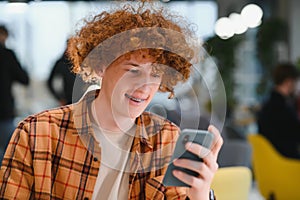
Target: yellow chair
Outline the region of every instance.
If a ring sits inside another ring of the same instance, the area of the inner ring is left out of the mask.
[[[219,200],[248,200],[252,181],[252,176],[251,171],[249,168],[242,166],[235,166],[231,167],[227,167],[219,168],[214,177],[211,187],[215,192],[216,198]]]
[[[295,200],[300,199],[300,160],[293,159],[285,157],[277,152],[270,142],[264,137],[258,134],[248,134],[248,139],[253,149],[253,159],[252,157],[253,164],[254,176],[257,182],[259,191],[265,199],[280,200]]]

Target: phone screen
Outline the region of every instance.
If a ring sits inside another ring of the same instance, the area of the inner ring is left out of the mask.
[[[183,168],[174,166],[173,164],[173,160],[176,159],[184,158],[202,162],[202,159],[197,156],[199,155],[196,155],[186,150],[185,145],[188,142],[193,142],[201,145],[205,147],[206,148],[210,149],[213,139],[213,134],[205,130],[187,129],[183,129],[185,130],[182,130],[180,135],[176,143],[175,149],[171,159],[171,162],[168,168],[163,180],[163,184],[166,186],[175,186],[190,187],[190,186],[184,183],[175,177],[173,176],[172,172],[175,168],[176,169],[180,170],[193,176],[197,176],[200,175],[196,172]]]

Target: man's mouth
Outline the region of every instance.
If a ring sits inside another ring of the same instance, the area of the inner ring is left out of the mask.
[[[139,103],[145,101],[146,99],[137,98],[130,95],[126,93],[125,92],[125,97],[126,97],[135,102]]]

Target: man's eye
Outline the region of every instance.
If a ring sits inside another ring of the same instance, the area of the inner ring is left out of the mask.
[[[159,73],[152,73],[152,77],[156,78],[160,78],[161,76],[161,74]]]
[[[139,70],[137,69],[131,69],[128,71],[135,74],[139,73]]]

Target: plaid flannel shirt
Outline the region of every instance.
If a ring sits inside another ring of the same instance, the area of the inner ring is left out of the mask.
[[[91,199],[100,166],[101,156],[101,148],[96,144],[93,134],[94,134],[89,115],[89,111],[90,103],[94,100],[99,91],[91,91],[78,103],[42,112],[28,117],[19,124],[10,141],[3,160],[0,172],[0,199]],[[128,199],[186,199],[186,188],[174,187],[166,187],[162,185],[162,180],[165,173],[173,151],[179,132],[178,127],[166,120],[155,115],[146,112],[136,119],[136,126],[135,137],[131,148],[131,152],[129,160],[131,171],[129,177],[129,190]]]

